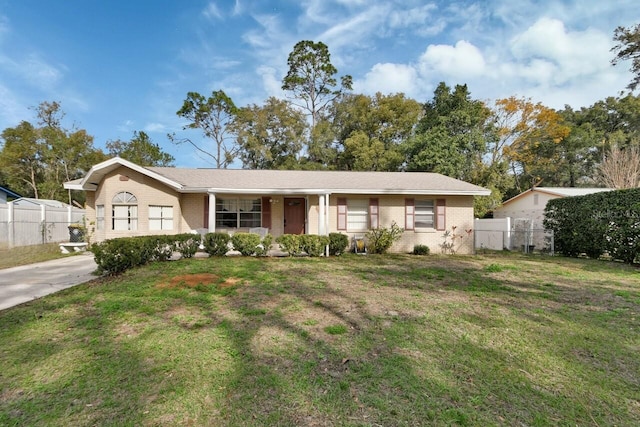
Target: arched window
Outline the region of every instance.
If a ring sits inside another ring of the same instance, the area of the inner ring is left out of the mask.
[[[125,192],[120,192],[115,195],[112,200],[112,230],[121,231],[137,230],[138,211],[137,208],[137,198],[131,193],[124,191]]]

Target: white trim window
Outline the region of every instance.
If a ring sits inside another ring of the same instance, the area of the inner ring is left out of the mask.
[[[262,211],[262,201],[260,198],[254,199],[242,199],[216,198],[216,228],[248,228],[261,227]]]
[[[104,230],[105,212],[105,206],[103,205],[96,205],[96,230]]]
[[[368,218],[369,210],[369,199],[347,199],[347,231],[367,231],[369,228],[369,222]]]
[[[434,200],[423,200],[415,199],[415,229],[422,228],[435,228],[435,205]]]
[[[173,206],[165,206],[149,205],[149,230],[173,230]]]
[[[133,231],[137,230],[138,216],[137,198],[132,193],[126,192],[118,192],[112,200],[112,230],[117,231]]]

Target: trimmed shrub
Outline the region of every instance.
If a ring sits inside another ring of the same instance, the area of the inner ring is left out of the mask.
[[[239,251],[243,256],[250,256],[256,254],[258,247],[261,243],[260,235],[251,233],[237,232],[231,237],[231,241],[233,246],[235,250]]]
[[[203,244],[207,253],[211,256],[224,256],[229,250],[228,244],[231,238],[228,233],[220,232],[213,233],[206,233],[203,239]]]
[[[289,253],[289,256],[296,256],[301,254],[303,250],[302,245],[302,240],[300,235],[292,234],[284,234],[277,237],[275,242],[280,245],[282,250]]]
[[[366,233],[367,247],[369,253],[378,254],[386,253],[393,244],[395,242],[400,239],[403,232],[403,229],[398,226],[395,222],[392,222],[391,228],[380,228],[371,230]]]
[[[98,274],[117,275],[131,268],[144,264],[149,261],[147,253],[148,253],[144,246],[144,241],[140,239],[130,238],[118,238],[105,241],[92,245],[91,250],[94,255],[95,261],[98,267]]]
[[[413,254],[416,255],[428,255],[430,254],[430,250],[429,246],[423,245],[415,245],[413,250]]]
[[[349,240],[347,235],[340,233],[330,233],[328,237],[329,237],[329,254],[334,256],[338,256],[342,254],[347,248],[349,244]]]
[[[329,236],[311,235],[300,235],[301,241],[302,250],[307,253],[311,257],[317,257],[323,255],[326,247],[329,243]]]
[[[192,234],[181,234],[173,236],[174,240],[174,250],[180,252],[183,258],[191,258],[195,255],[199,248],[201,241],[201,236],[198,234]]]
[[[257,246],[256,251],[256,255],[259,256],[267,256],[269,251],[271,248],[273,241],[273,236],[269,234],[266,234],[261,243]]]

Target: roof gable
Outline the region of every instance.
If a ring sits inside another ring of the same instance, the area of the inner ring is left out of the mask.
[[[534,193],[543,193],[559,197],[569,197],[586,195],[606,191],[611,191],[614,189],[606,188],[590,188],[568,187],[534,187],[521,193],[502,203],[501,207],[502,207],[522,198]]]

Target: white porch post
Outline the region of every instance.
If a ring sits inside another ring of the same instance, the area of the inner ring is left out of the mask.
[[[209,200],[208,223],[208,231],[213,233],[214,231],[215,233],[216,215],[216,195],[213,193],[209,193]]]
[[[319,213],[318,224],[318,235],[325,235],[326,233],[325,209],[325,195],[320,193],[319,198],[318,209]]]

